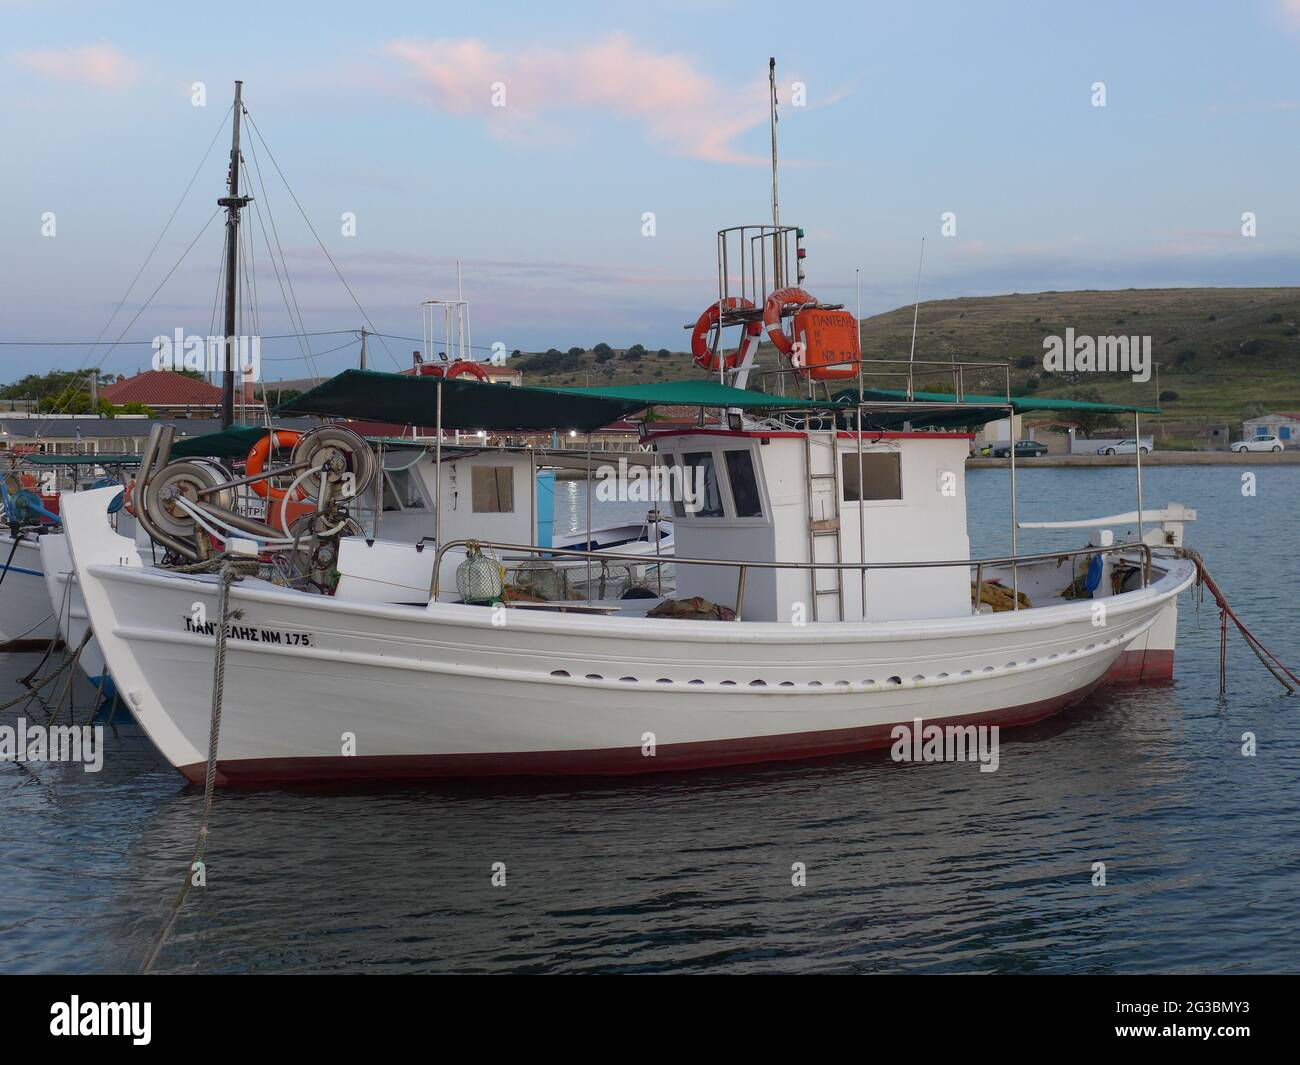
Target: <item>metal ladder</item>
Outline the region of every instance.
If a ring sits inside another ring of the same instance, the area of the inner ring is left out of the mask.
[[[804,431],[806,501],[808,514],[809,556],[810,604],[813,622],[820,620],[820,599],[833,594],[837,599],[838,615],[834,620],[844,620],[843,570],[834,569],[834,587],[818,587],[818,570],[815,563],[828,560],[817,558],[817,544],[820,539],[833,538],[835,564],[843,563],[839,513],[841,493],[837,443],[834,428],[826,436],[828,445],[824,447],[819,443],[814,447],[813,435],[809,430]],[[829,455],[830,470],[819,469],[815,456],[815,451],[824,451]],[[819,501],[823,504],[822,511],[830,516],[818,517],[816,505]],[[828,501],[826,493],[827,489],[831,490]]]

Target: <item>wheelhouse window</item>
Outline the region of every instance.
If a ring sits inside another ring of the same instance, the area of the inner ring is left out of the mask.
[[[412,469],[401,469],[394,471],[384,471],[385,487],[382,508],[386,511],[411,510],[420,510],[427,509],[425,498],[418,479]]]
[[[685,482],[682,487],[692,506],[687,506],[685,513],[698,518],[724,517],[721,493],[713,457],[710,452],[685,453],[682,458]]]
[[[665,453],[662,457],[662,463],[668,474],[665,480],[665,485],[672,507],[674,516],[678,518],[684,517],[686,513],[678,478],[675,467],[673,455]]]
[[[474,513],[514,513],[513,470],[508,466],[474,466],[472,470],[472,508]]]
[[[762,516],[761,494],[758,485],[751,453],[747,450],[726,450],[724,454],[736,516],[740,518]]]
[[[886,500],[898,500],[902,499],[900,454],[893,452],[879,452],[865,453],[849,452],[842,455],[844,500],[848,502]],[[859,457],[862,463],[859,469]]]

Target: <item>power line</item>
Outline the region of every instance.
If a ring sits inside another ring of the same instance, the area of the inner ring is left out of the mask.
[[[84,346],[92,342],[84,341],[40,341],[0,340],[0,346],[69,346],[73,347]],[[341,335],[347,333],[357,334],[359,330],[351,329],[343,329],[330,331],[321,331],[303,334],[294,333],[290,334],[264,335],[260,338],[264,340],[289,339],[295,339],[301,335],[310,336],[320,336]],[[120,341],[113,343],[115,347],[134,346],[153,346],[154,340]]]

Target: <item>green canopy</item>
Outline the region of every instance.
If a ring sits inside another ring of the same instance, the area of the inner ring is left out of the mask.
[[[692,379],[670,382],[573,389],[540,389],[540,391],[554,391],[574,395],[590,396],[638,402],[642,406],[669,405],[766,410],[786,408],[809,409],[810,401],[805,398],[790,398],[768,395],[764,393],[730,387],[711,379]],[[811,405],[820,405],[816,400]]]
[[[705,380],[583,389],[558,389],[495,385],[455,378],[448,379],[349,369],[279,407],[275,413],[343,417],[409,425],[434,426],[437,422],[437,391],[442,388],[442,427],[449,430],[595,430],[653,404],[755,408],[808,407],[807,400],[790,400],[732,388]]]
[[[258,440],[267,435],[268,430],[263,427],[232,426],[224,430],[193,437],[182,438],[174,442],[170,450],[170,457],[175,458],[201,457],[216,458],[244,458]]]
[[[862,400],[870,406],[863,413],[864,421],[883,428],[895,428],[907,423],[916,428],[955,428],[979,426],[1007,416],[1009,406],[1018,414],[1042,411],[1086,413],[1160,413],[1158,408],[1091,402],[1058,398],[1012,396],[1009,401],[1005,396],[965,394],[959,404],[952,393],[914,392],[910,401],[904,390],[869,388],[863,390]],[[857,389],[847,389],[832,397],[836,403],[851,407],[857,403]]]

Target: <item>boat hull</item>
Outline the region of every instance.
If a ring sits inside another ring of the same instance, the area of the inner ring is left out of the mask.
[[[58,634],[66,648],[79,648],[91,627],[84,598],[76,581],[66,535],[53,533],[40,537],[40,556],[49,603],[53,610]],[[103,697],[112,698],[116,691],[98,641],[92,634],[78,656],[78,666]]]
[[[507,610],[504,625],[492,609],[439,603],[423,607],[351,602],[287,591],[253,580],[234,585],[231,606],[242,612],[228,642],[218,769],[221,784],[260,784],[314,780],[519,774],[629,774],[835,754],[881,746],[900,722],[1025,725],[1075,703],[1104,680],[1116,661],[1195,575],[1190,563],[1172,562],[1154,586],[1111,599],[1105,627],[1093,625],[1087,603],[1022,612],[902,623],[865,622],[792,625],[613,618]],[[169,761],[193,780],[202,775],[209,735],[214,639],[216,579],[143,570],[129,543],[97,523],[92,492],[69,504],[65,521],[89,614],[126,703]]]
[[[44,649],[57,632],[43,571],[38,537],[27,534],[22,536],[16,548],[12,534],[0,534],[0,575],[4,576],[0,589],[0,652]]]

